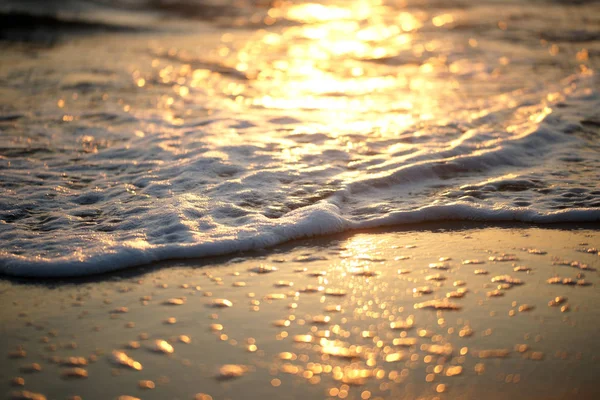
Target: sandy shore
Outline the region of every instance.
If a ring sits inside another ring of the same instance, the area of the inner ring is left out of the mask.
[[[297,242],[268,251],[230,258],[168,263],[85,280],[44,282],[0,280],[0,347],[3,359],[0,369],[0,391],[10,398],[33,398],[35,392],[49,399],[115,399],[125,395],[143,399],[317,399],[321,398],[386,399],[438,398],[443,399],[593,399],[600,395],[597,377],[600,370],[600,322],[598,280],[600,233],[596,227],[564,230],[516,227],[445,230],[438,227],[418,231],[370,232]]]

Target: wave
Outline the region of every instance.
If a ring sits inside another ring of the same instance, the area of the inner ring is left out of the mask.
[[[75,253],[66,257],[50,258],[21,256],[0,252],[0,272],[10,276],[43,278],[54,277],[71,277],[98,274],[173,259],[191,259],[231,254],[270,247],[292,240],[337,233],[344,231],[429,222],[458,221],[501,222],[522,222],[540,224],[573,222],[600,222],[600,209],[572,209],[543,213],[534,210],[522,208],[490,208],[462,202],[442,205],[434,205],[422,207],[415,210],[394,212],[366,221],[354,221],[341,215],[338,207],[326,201],[317,204],[293,211],[284,217],[277,220],[264,219],[255,225],[244,227],[219,240],[207,242],[187,244],[151,245],[143,240],[134,240],[95,250]]]

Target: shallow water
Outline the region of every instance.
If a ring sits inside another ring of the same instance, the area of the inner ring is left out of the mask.
[[[179,257],[200,257],[274,245],[292,239],[353,229],[428,221],[451,220],[561,222],[600,221],[599,94],[596,72],[600,53],[600,9],[597,2],[529,1],[466,1],[449,4],[437,1],[355,1],[308,3],[243,1],[119,2],[6,2],[0,9],[6,21],[18,15],[37,29],[25,31],[4,24],[0,76],[0,272],[20,276],[85,275]],[[30,4],[47,19],[32,14]]]
[[[428,225],[424,231],[372,232],[295,243],[264,254],[249,254],[236,258],[156,265],[153,271],[141,269],[95,281],[70,280],[64,282],[0,281],[0,354],[0,392],[9,394],[25,390],[54,399],[80,396],[84,399],[118,399],[122,394],[144,399],[210,399],[263,399],[483,399],[596,399],[600,393],[597,378],[600,353],[597,332],[600,325],[598,279],[600,237],[596,230],[560,230],[521,228],[456,229],[451,232]],[[459,307],[455,310],[431,310],[417,305],[436,300]],[[555,285],[547,280],[557,276],[580,281],[578,285]],[[507,274],[514,284],[498,288]],[[12,378],[23,378],[24,386],[11,384]],[[118,364],[113,351],[127,354]],[[429,292],[418,295],[415,289],[428,286]],[[73,376],[74,366],[87,373]],[[560,305],[547,304],[561,296]],[[518,265],[530,272],[514,271]],[[502,296],[488,296],[496,289]]]

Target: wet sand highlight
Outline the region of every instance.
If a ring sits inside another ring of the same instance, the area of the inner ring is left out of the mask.
[[[597,336],[600,323],[598,281],[600,236],[596,226],[565,230],[521,226],[447,230],[440,227],[417,231],[378,231],[299,241],[267,251],[229,258],[167,263],[84,280],[36,281],[0,281],[1,316],[0,347],[4,358],[0,370],[0,389],[8,398],[65,399],[260,399],[264,398],[435,399],[593,399],[600,394],[596,380],[600,359]]]

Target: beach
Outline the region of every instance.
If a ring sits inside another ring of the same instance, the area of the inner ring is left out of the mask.
[[[13,399],[362,399],[597,399],[599,354],[600,142],[600,7],[597,1],[437,0],[5,0],[0,3],[0,358],[0,395]]]
[[[126,395],[144,399],[372,398],[441,399],[563,399],[570,398],[593,399],[600,393],[595,379],[600,355],[596,338],[599,324],[598,300],[599,237],[597,227],[541,228],[526,226],[479,227],[454,225],[392,231],[363,232],[322,239],[301,240],[272,250],[217,259],[171,262],[83,280],[31,281],[4,281],[0,283],[3,361],[0,381],[5,394],[25,390],[52,398],[115,399]],[[116,361],[114,351],[123,352],[140,367]],[[85,371],[85,376],[69,375],[75,367]],[[24,379],[24,386],[13,386],[15,377]],[[33,363],[39,364],[39,371],[31,370]],[[547,283],[558,276],[561,283]]]

